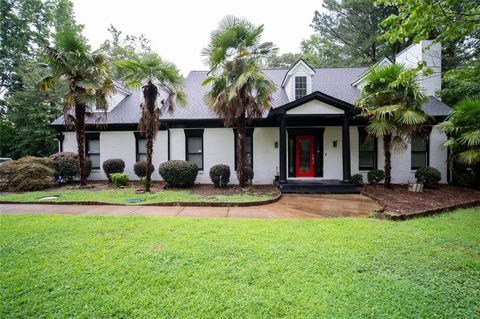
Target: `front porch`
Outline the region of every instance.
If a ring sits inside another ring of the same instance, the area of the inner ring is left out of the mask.
[[[350,125],[351,118],[358,113],[352,105],[318,92],[315,92],[300,99],[274,110],[269,114],[279,122],[279,169],[275,184],[282,193],[336,193],[345,194],[358,192],[354,184],[350,182],[351,174]]]

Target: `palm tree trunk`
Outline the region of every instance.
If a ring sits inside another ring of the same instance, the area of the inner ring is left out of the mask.
[[[153,139],[151,134],[147,134],[146,143],[146,150],[147,154],[146,155],[147,168],[150,168],[152,166],[153,148]],[[150,192],[151,184],[151,171],[152,170],[148,169],[146,173],[145,180],[145,192]]]
[[[245,114],[243,113],[237,120],[237,160],[237,166],[238,174],[237,174],[239,182],[239,186],[243,188],[247,185],[247,181],[245,169],[246,158],[245,149],[246,122]]]
[[[75,124],[76,136],[78,152],[79,159],[80,177],[80,185],[85,187],[87,183],[86,181],[85,158],[85,105],[77,104],[75,107]]]
[[[144,101],[145,105],[143,106],[141,123],[140,127],[143,132],[146,136],[146,146],[147,158],[146,160],[147,164],[147,168],[150,168],[152,165],[153,151],[153,146],[156,135],[158,128],[158,123],[155,112],[155,104],[158,94],[158,88],[150,80],[145,86],[143,90],[144,97]],[[148,169],[145,178],[145,192],[150,192],[151,186],[151,176],[152,172]]]
[[[391,144],[392,136],[390,135],[385,135],[383,138],[384,156],[385,160],[384,171],[385,171],[384,186],[386,188],[391,188],[391,167],[392,169],[391,162]]]

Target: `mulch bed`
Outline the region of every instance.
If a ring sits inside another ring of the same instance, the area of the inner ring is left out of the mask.
[[[363,194],[372,198],[378,202],[383,206],[386,217],[393,219],[404,219],[412,217],[429,215],[438,212],[464,207],[480,206],[480,191],[451,185],[440,185],[434,188],[426,188],[422,193],[409,192],[407,185],[393,185],[393,189],[386,189],[381,185],[376,186],[367,186],[362,189]]]

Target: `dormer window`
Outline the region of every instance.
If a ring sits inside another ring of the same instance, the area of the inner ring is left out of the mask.
[[[295,99],[299,99],[307,95],[307,77],[305,76],[296,76],[295,79]]]

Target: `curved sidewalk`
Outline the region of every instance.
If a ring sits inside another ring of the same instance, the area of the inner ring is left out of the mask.
[[[66,205],[44,204],[0,204],[0,214],[53,214],[86,215],[135,216],[174,216],[197,217],[222,217],[245,218],[308,218],[331,217],[365,217],[380,207],[375,201],[362,195],[330,195],[326,194],[314,195],[289,194],[284,196],[278,201],[271,204],[246,207],[204,207],[158,206],[125,206],[103,205]]]

